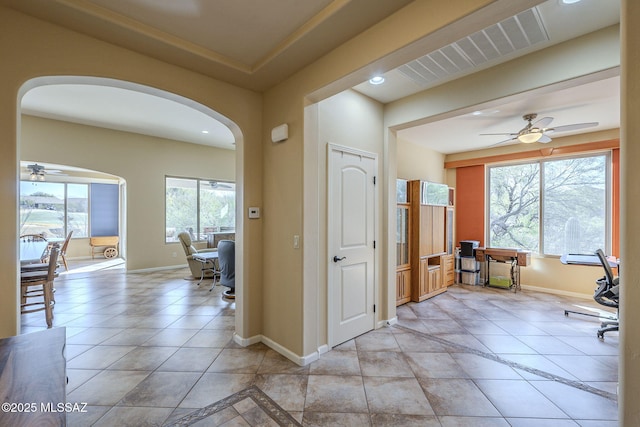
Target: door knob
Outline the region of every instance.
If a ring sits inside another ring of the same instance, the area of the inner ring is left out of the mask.
[[[334,256],[333,258],[333,262],[336,263],[345,259],[347,258],[345,257],[343,257],[339,258],[338,256]]]

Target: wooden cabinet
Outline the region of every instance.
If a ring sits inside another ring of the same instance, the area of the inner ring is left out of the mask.
[[[443,283],[445,287],[453,285],[455,282],[455,259],[453,254],[443,255],[442,254],[440,263],[441,267],[441,271]]]
[[[444,291],[444,288],[442,283],[440,266],[431,266],[428,270],[428,294],[432,295]]]
[[[418,290],[412,296],[414,301],[421,301],[423,297],[429,294],[429,281],[430,283],[428,258],[421,258],[419,262],[418,280],[414,287]]]
[[[454,258],[451,253],[453,238],[452,228],[453,224],[453,189],[448,190],[448,205],[446,192],[444,205],[422,204],[423,198],[421,193],[425,187],[423,181],[410,181],[407,186],[405,181],[401,190],[398,194],[402,193],[407,198],[397,199],[396,284],[396,306],[411,301],[419,302],[444,292],[455,281],[455,271]]]
[[[446,207],[425,205],[418,206],[419,227],[419,256],[427,256],[444,253],[446,252],[445,246],[446,242],[445,231],[445,223]]]
[[[412,301],[422,301],[445,291],[446,291],[446,286],[444,286],[441,274],[441,268],[439,264],[435,264],[435,262],[439,262],[439,257],[426,257],[419,260],[418,283],[413,289],[417,289],[417,293],[412,292]]]
[[[446,254],[446,222],[447,206],[421,204],[423,187],[423,181],[410,181],[409,186],[410,214],[412,219],[413,227],[410,234],[410,263],[412,268],[411,281],[411,301],[419,302],[446,291],[446,286],[442,274],[447,271],[442,263],[442,256]]]
[[[410,301],[411,293],[411,269],[399,271],[396,272],[396,305],[400,305]]]
[[[397,187],[397,202],[396,217],[397,221],[396,240],[396,305],[400,305],[410,301],[411,295],[411,265],[410,252],[411,254],[410,239],[411,229],[412,225],[410,207],[409,203],[407,182],[403,180],[398,180]]]

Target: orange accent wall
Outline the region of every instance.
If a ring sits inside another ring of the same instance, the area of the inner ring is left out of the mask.
[[[476,165],[478,166],[460,167],[456,169],[456,198],[455,202],[456,212],[456,235],[458,240],[457,245],[460,240],[476,240],[480,242],[480,246],[484,246],[485,206],[485,169],[484,165]]]
[[[619,258],[620,254],[620,150],[618,148],[612,150],[612,249],[612,254]]]

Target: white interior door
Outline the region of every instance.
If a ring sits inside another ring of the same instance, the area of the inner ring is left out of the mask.
[[[328,286],[329,308],[329,345],[334,346],[373,329],[375,325],[374,305],[375,301],[375,184],[376,158],[374,154],[360,152],[330,145],[328,187],[328,243],[329,257]]]

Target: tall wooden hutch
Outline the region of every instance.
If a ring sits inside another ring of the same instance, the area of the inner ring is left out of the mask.
[[[455,283],[455,262],[453,254],[453,210],[454,190],[444,185],[415,180],[407,182],[407,200],[402,204],[398,198],[397,211],[397,262],[396,283],[397,291],[396,306],[411,301],[419,302],[446,291],[447,287]]]

